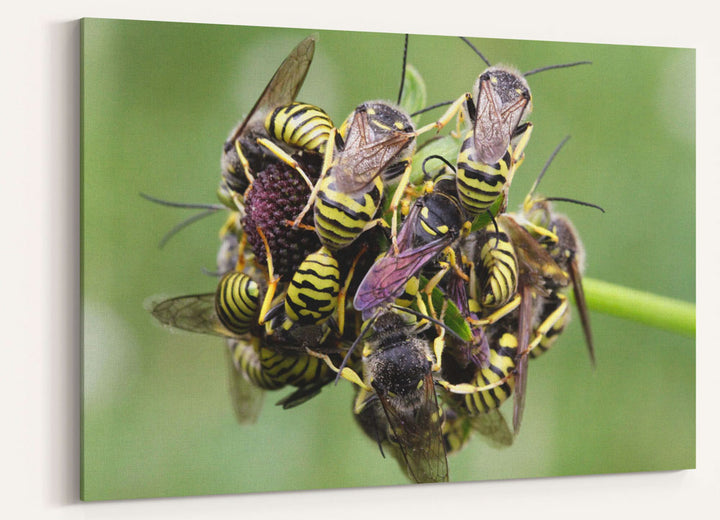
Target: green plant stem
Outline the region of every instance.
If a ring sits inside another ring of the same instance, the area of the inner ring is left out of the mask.
[[[583,285],[587,304],[590,309],[610,315],[632,320],[655,327],[691,337],[695,337],[695,304],[621,286],[590,278],[583,278]]]

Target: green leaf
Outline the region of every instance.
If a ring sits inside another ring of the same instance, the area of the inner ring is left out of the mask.
[[[451,163],[455,165],[462,140],[451,135],[444,135],[442,136],[433,138],[425,142],[415,153],[413,157],[413,163],[410,183],[416,185],[424,181],[423,163],[427,158],[433,155],[440,155]],[[430,173],[436,173],[441,168],[445,166],[440,160],[430,160],[426,166],[426,170]]]
[[[439,313],[445,305],[445,311],[443,317],[443,321],[448,328],[454,332],[465,341],[471,341],[473,338],[471,329],[467,321],[458,308],[452,301],[448,300],[443,291],[436,286],[431,293],[431,299],[434,310]],[[421,276],[421,286],[427,285],[427,279]]]
[[[485,227],[491,222],[491,217],[486,211],[476,216],[471,226],[471,232],[474,232]],[[504,196],[501,195],[493,204],[489,209],[493,216],[497,216],[504,199]]]

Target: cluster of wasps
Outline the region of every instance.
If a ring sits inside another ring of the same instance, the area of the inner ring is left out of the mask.
[[[226,337],[230,361],[233,402],[240,422],[255,421],[263,391],[293,386],[293,391],[277,403],[286,408],[296,407],[319,393],[324,386],[344,378],[355,386],[354,415],[363,432],[397,460],[412,482],[448,481],[447,454],[460,450],[476,432],[498,445],[510,445],[521,426],[529,361],[551,348],[569,319],[568,290],[573,289],[592,362],[593,346],[581,280],[584,253],[577,233],[568,218],[555,212],[550,201],[535,194],[543,169],[518,213],[506,212],[508,190],[531,134],[533,124],[524,120],[531,109],[531,94],[525,77],[542,70],[579,64],[558,65],[524,73],[491,65],[478,76],[472,91],[462,94],[437,121],[418,129],[399,102],[363,101],[338,128],[320,107],[295,101],[313,57],[316,37],[304,38],[280,66],[247,117],[233,130],[223,149],[219,198],[230,215],[221,230],[222,245],[218,254],[218,284],[215,293],[177,297],[153,303],[150,312],[163,324],[176,328]],[[412,179],[412,164],[421,134],[438,132],[455,118],[463,140],[456,158],[429,155],[422,164],[422,178]],[[300,205],[274,207],[280,170],[297,180],[288,196]],[[298,261],[281,264],[278,242],[298,242],[300,236],[310,239]],[[514,394],[511,428],[498,408]]]

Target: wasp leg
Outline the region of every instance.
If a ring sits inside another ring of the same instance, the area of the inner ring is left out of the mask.
[[[557,244],[559,240],[558,236],[550,230],[543,227],[535,225],[531,223],[523,223],[523,227],[525,227],[528,231],[540,236],[548,238],[553,244]]]
[[[240,139],[236,139],[234,145],[235,143],[235,149],[239,159],[243,168],[243,172],[250,185],[255,181],[251,173],[250,168],[249,162],[243,153],[241,148]]]
[[[501,196],[503,197],[503,201],[497,213],[504,213],[507,207],[508,196],[508,192],[513,180],[516,171],[522,164],[525,158],[524,151],[529,141],[533,127],[532,123],[528,122],[524,126],[520,139],[512,150],[511,159],[507,175],[507,179],[503,188]]]
[[[522,298],[521,294],[516,294],[510,301],[486,317],[481,319],[468,319],[472,324],[478,326],[489,326],[496,322],[516,309],[520,305]]]
[[[449,262],[439,262],[441,268],[426,284],[422,292],[427,295],[428,300],[428,304],[430,315],[434,318],[436,315],[432,301],[432,293],[436,286],[449,270],[451,266]]]
[[[440,326],[440,331],[437,337],[433,341],[433,352],[435,356],[435,359],[431,369],[434,372],[440,372],[442,365],[442,356],[444,351],[445,343],[445,328]]]
[[[369,401],[368,395],[373,391],[371,388],[363,386],[358,393],[356,397],[353,409],[354,414],[357,415],[362,412]],[[381,451],[382,454],[382,448]]]
[[[438,120],[419,129],[415,134],[419,135],[428,131],[435,129],[439,132],[442,128],[450,122],[454,116],[460,112],[463,105],[472,99],[470,93],[465,93],[452,103],[443,115]]]
[[[338,294],[337,301],[337,324],[339,335],[342,336],[344,331],[345,319],[346,296],[358,262],[360,258],[365,252],[368,249],[366,244],[356,256],[349,270],[345,281]]]
[[[333,128],[329,135],[323,160],[323,164],[320,176],[312,189],[306,205],[295,219],[293,222],[293,227],[297,227],[311,208],[313,208],[315,201],[321,185],[321,181],[325,178],[331,166],[334,152],[334,146],[337,132],[337,128]]]
[[[245,258],[244,251],[246,247],[247,243],[247,235],[243,233],[243,234],[238,245],[238,257],[236,265],[236,272],[243,272],[245,267]]]
[[[540,344],[541,340],[546,336],[560,319],[564,316],[567,311],[569,306],[567,297],[562,294],[556,294],[559,300],[557,308],[539,325],[535,331],[535,336],[528,346],[527,353],[528,354],[536,347]]]
[[[391,201],[389,209],[392,211],[392,222],[391,227],[392,237],[392,241],[396,254],[398,253],[397,245],[396,241],[397,231],[398,206],[400,206],[401,199],[409,182],[412,169],[412,160],[410,159],[406,161],[406,165],[398,184],[393,197]]]
[[[517,163],[524,158],[524,151],[529,141],[533,129],[533,125],[531,122],[527,122],[524,126],[524,128],[521,133],[517,134],[522,136],[515,146],[512,155],[512,160],[513,164]]]
[[[334,364],[327,354],[314,351],[306,347],[306,352],[311,356],[318,358],[324,361],[328,367],[343,378],[358,386],[361,390],[372,391],[372,388],[365,384],[357,373],[352,368],[344,367],[341,372]]]
[[[295,226],[294,221],[288,220],[283,221],[286,225],[300,229],[312,231],[316,231],[316,227],[309,225],[300,223],[296,226]]]
[[[421,315],[426,316],[432,316],[430,311],[422,298],[422,294],[416,290],[415,293],[415,299],[418,310]],[[416,323],[417,330],[422,330],[427,325],[428,321],[427,319],[423,318]],[[413,278],[416,280],[420,281],[416,278]],[[408,307],[411,305],[408,303]],[[428,296],[428,300],[430,299]]]
[[[257,143],[263,146],[279,159],[298,172],[308,185],[311,190],[313,189],[313,184],[307,175],[296,160],[294,159],[281,148],[271,141],[264,138],[258,138]]]
[[[441,386],[450,392],[456,394],[471,394],[483,392],[494,389],[507,383],[514,375],[514,371],[510,371],[508,374],[496,381],[483,386],[477,386],[470,383],[465,383],[451,384],[444,380],[437,380],[436,382]]]
[[[220,238],[228,234],[234,233],[237,228],[237,218],[239,214],[235,211],[231,211],[223,225],[221,227],[219,233]]]
[[[257,231],[263,242],[266,250],[267,265],[268,273],[268,286],[260,311],[258,319],[258,324],[263,326],[266,316],[270,309],[280,277],[274,275],[271,251],[270,250],[269,244],[260,226],[257,226]]]
[[[428,298],[429,316],[436,318],[437,316],[432,300],[432,293],[437,285],[447,273],[451,267],[455,270],[457,275],[467,282],[469,279],[468,277],[457,264],[455,252],[451,247],[447,247],[442,253],[447,260],[438,262],[441,268],[426,284],[422,291]]]
[[[361,234],[378,225],[387,229],[388,228],[390,227],[384,219],[380,218],[376,218],[366,223],[360,233]]]

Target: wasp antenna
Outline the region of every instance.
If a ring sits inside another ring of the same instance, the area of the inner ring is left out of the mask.
[[[445,163],[449,167],[455,172],[456,170],[454,166],[445,158],[439,155],[431,155],[423,160],[422,166],[422,170],[424,174],[425,178],[431,178],[431,177],[426,170],[426,163],[431,159],[438,159]]]
[[[536,179],[529,193],[529,197],[533,195],[539,184],[545,173],[554,159],[566,142],[570,139],[570,134],[561,141],[552,153],[546,162],[543,168]]]
[[[490,68],[491,64],[487,58],[465,37],[460,37],[460,39],[464,41],[486,64]]]
[[[525,77],[541,72],[548,70],[555,69],[571,67],[580,65],[589,64],[593,63],[590,61],[580,61],[564,64],[559,64],[547,66],[535,69],[524,73],[523,76]]]
[[[400,86],[398,97],[397,104],[400,105],[404,88],[405,77],[407,62],[407,55],[409,35],[410,34],[406,33],[404,39],[404,46],[402,66],[402,70]]]
[[[583,206],[594,208],[600,210],[603,214],[606,211],[600,206],[592,203],[581,201],[576,199],[561,197],[547,197],[543,200],[552,201],[559,201],[572,203],[577,204]]]
[[[429,106],[419,110],[411,114],[410,113],[410,117],[414,117],[439,107],[447,106],[453,103],[453,100],[447,100],[449,101],[440,102]]]
[[[161,250],[169,240],[175,235],[183,229],[189,226],[195,222],[200,220],[215,213],[218,209],[209,209],[199,213],[191,216],[182,221],[176,225],[167,233],[164,236],[161,240],[158,245]]]
[[[218,204],[189,203],[184,203],[164,200],[149,195],[141,192],[139,192],[139,195],[149,201],[159,204],[172,207],[184,208],[191,209],[201,209],[214,210],[216,211],[227,208],[225,206]]]

